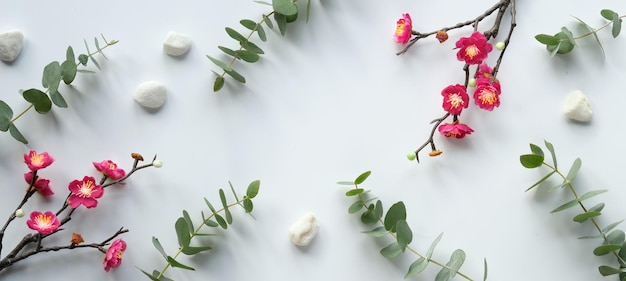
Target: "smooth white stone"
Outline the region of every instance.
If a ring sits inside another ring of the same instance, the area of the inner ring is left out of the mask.
[[[191,39],[186,35],[174,32],[175,31],[170,31],[167,36],[163,45],[163,49],[166,54],[174,56],[180,56],[186,53],[190,49],[191,43]]]
[[[319,229],[319,225],[315,216],[311,213],[307,213],[302,217],[295,222],[289,229],[289,236],[292,243],[298,246],[306,246],[310,244],[313,239],[317,234]]]
[[[23,47],[24,36],[22,32],[18,30],[12,30],[7,32],[0,34],[0,60],[7,62],[11,62],[15,60],[21,52]]]
[[[167,90],[165,86],[161,82],[157,81],[148,81],[139,85],[136,90],[133,97],[136,102],[142,106],[147,108],[154,109],[160,108],[165,102],[167,98]]]
[[[581,91],[575,90],[568,95],[562,109],[565,116],[573,120],[583,122],[587,122],[591,120],[593,114],[590,101]]]

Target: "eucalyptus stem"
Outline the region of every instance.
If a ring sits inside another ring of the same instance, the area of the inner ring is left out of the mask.
[[[601,26],[587,33],[574,37],[574,39],[581,39],[588,36],[592,35],[598,31],[599,31],[607,27],[613,23],[610,21],[609,21],[607,22]],[[621,15],[623,16],[619,16],[620,19],[626,17],[626,15]],[[567,41],[567,39],[562,39],[562,41]]]

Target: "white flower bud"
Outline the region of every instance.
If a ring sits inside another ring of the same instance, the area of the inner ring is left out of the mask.
[[[501,41],[499,43],[498,41],[495,45],[495,47],[496,49],[501,51],[502,50],[505,48],[505,43]]]
[[[21,209],[17,209],[15,212],[15,216],[18,218],[20,218],[24,217],[25,214],[23,210]]]
[[[468,81],[468,86],[471,87],[476,87],[477,83],[476,79],[473,79],[473,78]]]
[[[161,168],[163,166],[163,162],[161,160],[157,159],[152,162],[152,166],[154,166],[156,168]]]

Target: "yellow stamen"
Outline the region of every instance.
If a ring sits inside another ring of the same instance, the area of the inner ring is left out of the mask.
[[[472,58],[479,54],[480,53],[480,49],[475,45],[469,45],[465,50],[465,54],[471,58]]]

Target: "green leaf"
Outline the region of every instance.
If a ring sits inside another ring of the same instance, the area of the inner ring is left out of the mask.
[[[226,222],[231,225],[233,220],[232,215],[229,209],[225,209],[224,211]]]
[[[229,180],[228,184],[229,182],[229,186],[234,197],[237,202],[239,202],[240,201],[234,188],[231,182]]]
[[[264,54],[264,52],[262,49],[252,42],[248,41],[249,42],[243,42],[239,45],[242,45],[240,46],[247,50],[253,52],[257,54]]]
[[[80,65],[81,63],[84,67],[87,63],[89,58],[86,54],[82,54],[81,55],[80,54],[78,58]]]
[[[286,21],[287,23],[291,23],[297,20],[298,15],[297,11],[295,14],[291,15],[286,15]]]
[[[612,25],[612,35],[615,39],[620,33],[622,24],[622,19],[617,15],[616,15],[613,20]]]
[[[101,70],[101,68],[99,64],[92,55],[90,51],[89,50],[88,45],[86,40],[84,40],[85,47],[87,51],[87,54],[89,58],[98,69]]]
[[[403,252],[404,252],[408,244],[410,244],[412,240],[413,236],[412,232],[408,224],[405,220],[399,220],[396,225],[396,231],[397,235],[396,236],[397,242],[401,248]]]
[[[607,236],[607,244],[624,244],[625,240],[626,242],[626,237],[625,233],[621,230],[615,230],[608,234]]]
[[[590,26],[579,18],[574,16],[573,17],[581,23],[594,37],[596,42],[600,48],[602,52],[603,57],[605,56],[605,52],[603,47],[597,35],[596,29],[595,31],[594,28]]]
[[[618,255],[622,260],[626,260],[626,243],[625,243],[621,246],[623,247],[619,250]]]
[[[243,201],[244,211],[245,209],[246,213],[251,213],[253,209],[253,203],[249,198],[245,198]]]
[[[396,232],[396,225],[398,221],[402,220],[406,220],[406,209],[404,204],[401,200],[391,206],[387,212],[387,213],[384,219],[384,223],[385,229],[386,229],[391,232]]]
[[[260,180],[256,180],[252,182],[251,182],[248,187],[246,192],[246,196],[249,198],[255,198],[257,195],[259,191],[260,185]]]
[[[306,11],[306,23],[308,23],[310,12],[310,10],[311,0],[307,0]]]
[[[592,211],[588,211],[575,216],[573,219],[573,221],[581,223],[586,221],[591,218],[601,215],[601,213],[599,212]]]
[[[43,92],[37,89],[32,88],[27,90],[22,93],[24,99],[32,104],[37,112],[43,114],[49,112],[52,106],[52,102],[48,96]]]
[[[69,61],[74,62],[76,60],[73,49],[71,46],[68,46],[67,50],[66,48],[66,60]]]
[[[545,34],[539,34],[535,36],[535,39],[539,42],[545,45],[556,45],[559,43],[559,39],[555,36],[553,36]]]
[[[430,260],[432,256],[437,245],[441,239],[443,235],[443,233],[440,233],[437,237],[431,244],[427,252],[426,258],[429,260]]]
[[[598,268],[600,273],[602,276],[606,276],[613,275],[621,273],[621,271],[619,268],[615,268],[610,266],[603,265]]]
[[[8,131],[10,126],[12,123],[10,119],[4,116],[0,116],[0,131],[4,132]]]
[[[554,171],[552,171],[543,177],[531,186],[525,190],[526,192],[537,186],[546,180],[556,172],[556,171],[552,170]]]
[[[228,66],[224,63],[223,62],[212,57],[208,55],[206,55],[214,64],[221,68],[225,71],[230,70],[232,70],[232,68]]]
[[[558,169],[557,160],[554,147],[553,147],[552,143],[548,142],[549,141],[544,140],[544,143],[546,147],[549,151],[551,155],[553,161],[553,165],[555,169]]]
[[[381,226],[368,231],[364,231],[360,232],[363,233],[373,237],[377,237],[376,238],[387,236],[386,235],[390,233],[383,227]]]
[[[353,203],[352,203],[348,209],[348,213],[350,214],[354,214],[361,210],[363,207],[363,203],[361,201],[357,201]]]
[[[160,275],[161,276],[157,279],[160,281],[174,281],[174,280],[163,275],[161,275],[159,271],[155,270],[154,269],[152,274],[155,278],[156,277]]]
[[[429,261],[428,261],[422,257],[420,257],[420,258],[412,263],[409,267],[408,271],[404,277],[406,279],[410,278],[424,271],[428,265]]]
[[[291,0],[273,0],[272,3],[273,9],[276,13],[281,14],[287,16],[293,15],[297,13],[297,7],[295,3]]]
[[[623,220],[620,221],[616,222],[615,222],[609,225],[602,229],[602,233],[605,234],[609,232],[615,228],[617,226],[623,222]]]
[[[401,247],[400,246],[397,242],[394,242],[390,244],[382,249],[381,248],[380,254],[389,259],[392,259],[396,257],[402,253],[403,252]]]
[[[74,60],[65,60],[61,65],[61,75],[63,80],[65,84],[69,84],[72,83],[76,76],[77,72],[77,66]]]
[[[367,209],[361,216],[361,221],[366,225],[373,225],[377,223],[379,218],[377,217],[375,212],[374,209],[374,204],[370,204]]]
[[[561,28],[561,32],[565,35],[567,39],[570,44],[575,46],[576,44],[575,39],[572,32],[566,27],[565,26]]]
[[[377,219],[377,220],[381,218],[382,218],[383,214],[383,208],[381,200],[377,200],[377,201],[374,208],[374,213]]]
[[[185,219],[186,225],[187,223],[189,233],[194,233],[194,228],[193,223],[191,219],[191,218],[186,210],[183,210],[182,212],[183,214],[183,218]]]
[[[356,196],[362,193],[363,193],[364,189],[360,188],[354,188],[356,189],[352,189],[346,192],[345,195],[349,197],[352,196]]]
[[[225,29],[228,35],[232,38],[240,42],[246,42],[248,41],[245,36],[244,36],[235,30],[229,27],[226,27]]]
[[[456,249],[453,253],[450,260],[447,265],[450,269],[449,274],[449,278],[453,278],[456,275],[463,264],[466,257],[466,255],[464,251],[460,249]]]
[[[579,205],[579,201],[578,199],[574,199],[562,205],[551,211],[551,213],[554,213],[562,211],[568,209],[577,205],[578,203]]]
[[[164,250],[160,242],[157,238],[153,236],[152,239],[153,244],[157,251],[167,260],[167,255]]]
[[[257,62],[259,59],[259,55],[251,51],[245,50],[239,50],[235,51],[238,57],[247,62],[253,63],[251,62]]]
[[[616,17],[620,18],[619,17],[619,15],[615,12],[609,9],[604,9],[600,12],[602,16],[603,17],[608,20],[611,21]]]
[[[213,88],[214,92],[216,92],[220,90],[223,86],[225,81],[224,80],[223,76],[217,76],[215,80]]]
[[[179,246],[184,248],[189,246],[191,237],[190,238],[189,228],[184,218],[180,217],[175,223],[175,228],[178,240]]]
[[[170,256],[168,256],[167,258],[168,262],[172,265],[170,266],[174,267],[189,270],[190,270],[194,271],[195,269],[189,266],[185,265],[181,263],[180,263]]]
[[[209,199],[204,198],[205,203],[211,211],[213,213],[217,213],[215,209],[212,205],[208,200]]]
[[[523,166],[530,169],[531,168],[536,168],[542,165],[544,158],[542,155],[532,154],[523,154],[525,155],[520,155],[520,161]]]
[[[562,31],[554,35],[559,39],[559,41],[557,45],[547,45],[546,47],[548,51],[555,52],[559,54],[565,54],[570,52],[574,49],[575,45],[569,41],[568,34]]]
[[[486,281],[487,280],[488,272],[488,267],[486,257],[484,260],[484,274],[483,274],[484,276],[483,281]]]
[[[218,214],[216,212],[214,215],[217,222],[223,229],[227,229],[228,226],[224,218]]]
[[[530,146],[530,147],[532,154],[534,154],[544,156],[544,152],[543,151],[540,147],[536,145],[531,143]]]
[[[557,53],[560,50],[561,46],[562,43],[560,42],[556,45],[550,45],[546,46],[547,50],[550,51],[550,57],[553,58]]]
[[[590,198],[603,193],[607,192],[609,190],[593,190],[595,191],[590,191],[586,193],[579,197],[578,201],[583,201]]]
[[[358,185],[359,184],[361,184],[370,176],[371,172],[372,171],[367,171],[361,174],[355,179],[354,183]]]
[[[59,91],[55,91],[55,92],[50,94],[50,96],[52,103],[61,108],[67,108],[68,106],[65,100]]]
[[[94,45],[96,46],[97,52],[101,54],[105,59],[108,59],[102,51],[102,50],[99,45],[99,42],[97,38],[98,37],[94,37]]]
[[[9,127],[9,131],[11,136],[18,141],[24,144],[28,144],[28,142],[25,138],[13,123],[11,123]]]
[[[240,22],[241,25],[253,31],[255,30],[257,25],[256,22],[248,19],[242,19]]]
[[[58,61],[54,61],[45,66],[43,71],[42,82],[43,87],[48,88],[49,93],[56,92],[60,83],[61,79],[61,66]]]
[[[0,101],[0,116],[2,117],[6,117],[7,119],[11,119],[13,116],[13,112],[9,105],[5,102],[1,100]]]
[[[593,252],[595,256],[602,256],[610,253],[614,251],[619,250],[622,248],[622,244],[603,244],[603,245],[596,247]]]
[[[159,281],[161,280],[152,275],[148,273],[141,269],[139,269],[140,271],[150,279],[153,281]]]
[[[205,226],[206,225],[210,227],[218,227],[219,225],[219,224],[212,220],[205,220],[204,224],[205,222]]]
[[[231,49],[223,46],[218,46],[218,49],[222,50],[225,53],[236,58],[239,58],[234,50]]]
[[[266,42],[267,38],[266,33],[262,25],[258,25],[257,28],[257,32],[260,40],[264,42]]]
[[[582,164],[582,160],[579,158],[577,158],[572,165],[566,177],[567,182],[568,181],[572,181],[578,173],[580,169]]]
[[[276,21],[280,31],[281,35],[283,35],[284,36],[286,32],[286,28],[287,22],[285,15],[278,13],[274,13],[274,18]]]
[[[605,206],[605,204],[603,203],[598,203],[598,204],[588,209],[589,212],[601,212]]]
[[[230,75],[230,76],[236,80],[241,83],[245,83],[246,81],[244,77],[233,69],[229,69],[231,70],[225,70],[226,73]]]
[[[273,24],[271,20],[268,16],[264,14],[263,16],[263,20],[270,29],[273,29]]]
[[[340,185],[354,185],[354,182],[346,181],[338,181],[337,184]]]
[[[189,246],[190,247],[184,247],[182,251],[183,254],[188,255],[194,255],[199,253],[205,251],[211,250],[212,248],[208,246],[197,247],[193,247]]]
[[[225,192],[224,193],[223,189],[220,188],[218,192],[219,192],[219,194],[220,200],[225,211],[226,210],[228,209],[227,199],[226,201]]]

